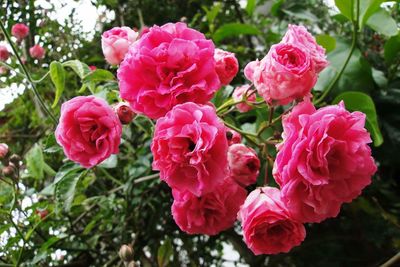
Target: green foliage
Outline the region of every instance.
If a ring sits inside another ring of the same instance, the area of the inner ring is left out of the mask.
[[[63,67],[61,63],[56,61],[53,61],[50,65],[50,77],[56,88],[56,93],[54,101],[52,107],[53,108],[56,106],[64,90],[65,84],[65,72]]]
[[[232,37],[243,35],[256,35],[260,34],[260,31],[255,26],[247,24],[237,23],[227,23],[218,28],[213,35],[213,40],[218,43],[227,38]]]

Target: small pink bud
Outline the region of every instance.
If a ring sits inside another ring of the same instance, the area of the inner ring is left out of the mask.
[[[260,161],[256,153],[253,149],[242,144],[234,144],[229,147],[228,152],[228,161],[230,170],[230,174],[231,178],[241,185],[247,186],[256,182],[259,173],[260,165]]]
[[[128,51],[130,46],[135,42],[138,36],[138,33],[128,27],[116,27],[104,32],[101,39],[102,49],[105,58],[108,63],[112,65],[117,65],[121,63],[125,55]]]
[[[118,254],[122,261],[129,262],[133,260],[134,252],[132,246],[123,244],[120,249]]]
[[[15,174],[16,170],[15,166],[13,165],[15,164],[9,163],[9,165],[4,167],[3,167],[2,171],[3,175],[7,177],[11,177]]]
[[[29,32],[29,27],[22,23],[18,23],[14,25],[13,24],[11,31],[12,35],[16,37],[18,41],[20,41],[26,37],[28,36]]]
[[[241,135],[237,132],[231,129],[226,127],[226,135],[228,142],[229,147],[231,145],[241,143]]]
[[[8,145],[4,143],[0,143],[0,159],[2,159],[8,154],[9,150]]]
[[[92,71],[94,71],[98,68],[96,66],[92,65],[90,67],[89,65],[89,69]]]
[[[32,58],[39,59],[43,59],[45,55],[45,49],[39,45],[35,45],[29,49],[29,52]]]
[[[0,45],[0,61],[6,61],[10,56],[10,54],[6,46],[2,45]]]
[[[8,73],[8,69],[2,66],[0,66],[0,75],[7,74]]]
[[[115,111],[118,116],[119,119],[122,124],[128,124],[133,120],[136,115],[128,104],[123,102],[119,102],[114,108]]]

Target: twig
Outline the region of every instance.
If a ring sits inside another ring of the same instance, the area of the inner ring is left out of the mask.
[[[400,252],[399,252],[396,254],[391,258],[387,261],[381,265],[379,266],[382,267],[387,267],[392,266],[396,263],[400,262]]]

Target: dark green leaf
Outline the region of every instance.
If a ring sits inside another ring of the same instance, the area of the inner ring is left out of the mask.
[[[397,35],[392,37],[385,43],[384,48],[384,56],[386,63],[390,65],[391,64],[399,57],[400,51],[400,34]]]
[[[372,14],[366,23],[367,25],[377,32],[384,35],[389,36],[393,36],[397,35],[398,31],[397,23],[396,22],[385,9],[380,9],[379,11]]]
[[[159,247],[157,255],[157,259],[158,265],[159,267],[163,267],[167,266],[170,261],[171,257],[173,254],[173,247],[171,242],[170,239],[166,239],[163,244]]]
[[[235,23],[229,23],[223,25],[219,28],[216,31],[213,35],[213,40],[214,38],[215,42],[219,42],[229,37],[232,37],[242,35],[242,34],[247,35],[256,35],[260,34],[260,32],[255,26],[247,24]]]
[[[110,72],[106,70],[100,69],[98,69],[90,73],[84,77],[83,81],[87,83],[90,82],[94,82],[94,83],[106,81],[111,81],[115,80],[115,79],[114,75]]]
[[[27,168],[31,176],[37,179],[42,179],[44,176],[44,162],[43,153],[41,147],[36,143],[27,154],[26,158],[27,162]]]
[[[57,183],[55,189],[55,196],[58,206],[63,206],[64,211],[69,212],[70,209],[72,205],[74,197],[75,196],[76,186],[79,180],[82,176],[86,174],[86,172],[82,172],[78,173],[74,172],[72,172],[67,175],[66,175],[58,182]]]
[[[335,4],[338,9],[339,9],[341,13],[351,21],[353,20],[354,8],[354,0],[335,0]]]
[[[246,8],[245,9],[248,15],[251,16],[252,16],[256,6],[256,0],[247,0]]]
[[[73,175],[82,170],[82,167],[72,162],[68,162],[59,169],[54,178],[54,181],[40,192],[40,194],[46,195],[50,195],[54,194],[54,190],[56,186],[56,184],[60,181],[65,177],[71,175]]]

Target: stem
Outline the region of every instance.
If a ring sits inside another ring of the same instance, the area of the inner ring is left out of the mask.
[[[47,107],[40,95],[37,89],[34,81],[30,75],[24,64],[23,64],[21,59],[16,48],[15,47],[2,21],[0,21],[0,27],[2,30],[15,55],[27,79],[31,85],[33,91],[39,102],[41,106],[53,121],[56,125],[58,123],[57,119],[55,117]]]
[[[394,264],[400,262],[400,252],[399,252],[387,261],[381,265],[379,266],[381,267],[385,267],[394,266]]]
[[[104,169],[100,167],[101,168],[98,168],[106,177],[115,183],[119,185],[123,185],[123,182],[120,181],[115,178],[109,173]]]
[[[350,51],[346,59],[346,60],[338,74],[335,77],[329,85],[328,87],[319,98],[315,100],[314,104],[317,105],[321,103],[325,97],[326,97],[336,84],[341,76],[344,72],[356,47],[357,41],[358,24],[359,12],[359,0],[357,0],[357,10],[356,19],[352,21],[353,27],[352,37],[352,41]]]
[[[159,177],[159,173],[155,173],[157,174],[154,174],[138,178],[133,181],[134,184],[136,184],[146,181],[158,178]]]
[[[257,135],[252,133],[246,132],[227,122],[225,120],[224,123],[228,128],[230,128],[243,135],[249,142],[258,147],[260,147],[260,144],[253,138],[255,138],[259,137]]]

